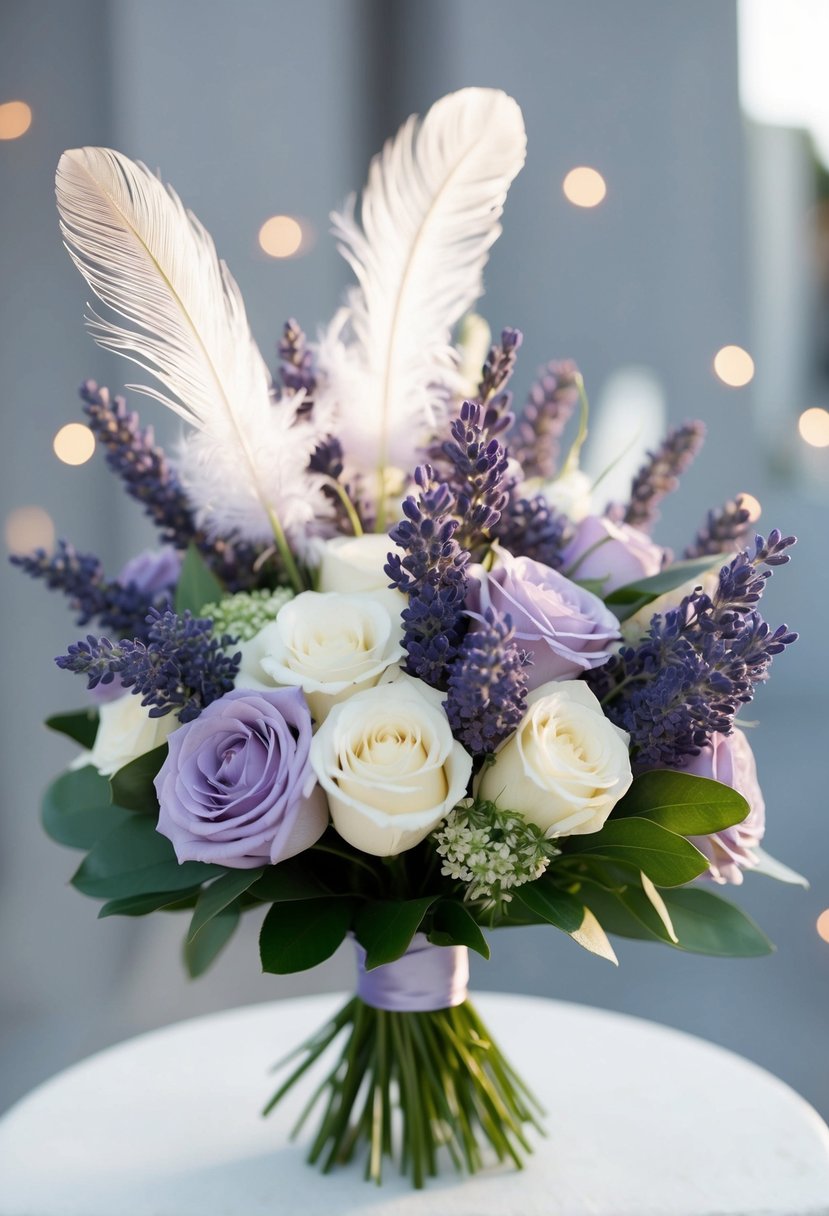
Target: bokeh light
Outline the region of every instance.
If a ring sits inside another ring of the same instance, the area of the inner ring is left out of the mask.
[[[290,258],[302,250],[304,234],[302,226],[296,218],[288,215],[275,215],[266,220],[261,226],[258,236],[259,245],[268,256],[276,258]]]
[[[819,407],[813,407],[804,411],[800,416],[798,422],[798,428],[801,438],[809,445],[815,447],[824,447],[829,446],[829,411]]]
[[[603,201],[607,192],[607,188],[604,178],[596,169],[586,166],[579,166],[570,170],[565,177],[562,186],[565,197],[574,205],[584,208],[593,208]]]
[[[69,423],[60,428],[53,439],[53,448],[56,456],[65,464],[76,466],[86,463],[93,455],[95,448],[95,437],[88,426],[78,423]]]
[[[755,368],[754,362],[750,354],[740,346],[734,345],[728,345],[721,348],[715,355],[713,364],[716,375],[725,384],[731,387],[742,387],[746,385],[753,379]]]
[[[745,492],[741,492],[737,497],[741,500],[741,504],[749,513],[749,521],[753,523],[758,520],[762,512],[762,508],[758,499],[750,493]]]
[[[14,100],[0,104],[0,140],[11,140],[19,138],[27,132],[32,123],[32,110],[26,102]]]
[[[817,918],[816,926],[818,934],[825,942],[829,943],[829,908],[827,908]]]
[[[6,517],[4,530],[7,549],[13,553],[28,553],[35,549],[42,548],[48,552],[52,552],[55,542],[55,527],[52,518],[44,508],[30,505],[17,508]]]

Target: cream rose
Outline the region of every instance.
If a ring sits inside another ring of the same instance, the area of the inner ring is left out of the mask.
[[[104,776],[110,776],[132,761],[164,743],[170,733],[181,724],[173,712],[159,717],[149,717],[149,707],[142,706],[140,696],[126,692],[114,701],[98,704],[99,724],[93,748],[77,757],[73,763],[73,769],[92,764]]]
[[[388,536],[382,533],[364,535],[360,537],[336,537],[323,542],[319,545],[320,559],[318,589],[322,592],[363,592],[389,588],[390,580],[383,570],[389,553],[397,549]],[[398,595],[402,607],[405,603],[405,597]]]
[[[335,828],[344,839],[363,852],[377,856],[391,856],[410,849],[424,839],[466,793],[472,767],[472,757],[453,738],[442,704],[442,695],[417,680],[402,676],[395,684],[383,684],[353,696],[333,708],[311,744],[311,766],[326,793]]]
[[[388,669],[395,666],[405,653],[401,644],[402,626],[394,593],[383,591],[366,594],[321,593],[308,591],[300,594],[283,606],[276,619],[242,647],[242,663],[235,682],[238,688],[259,689],[287,686],[301,687],[317,724],[321,723],[333,705],[356,692],[376,684]]]
[[[552,836],[599,832],[616,802],[625,794],[632,782],[627,733],[611,723],[603,713],[598,699],[582,681],[558,681],[543,685],[528,696],[528,711],[516,731],[496,753],[494,763],[484,769],[478,791],[479,796],[520,814]]]

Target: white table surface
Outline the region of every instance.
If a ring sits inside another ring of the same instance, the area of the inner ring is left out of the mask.
[[[829,1130],[815,1111],[791,1089],[762,1069],[718,1047],[645,1021],[563,1002],[484,994],[475,1003],[549,1110],[548,1133],[523,1173],[499,1167],[460,1181],[451,1173],[413,1193],[390,1166],[382,1189],[364,1182],[358,1166],[321,1176],[303,1161],[305,1142],[289,1144],[287,1132],[302,1100],[298,1092],[266,1121],[258,1113],[275,1087],[267,1067],[335,1010],[341,998],[325,996],[248,1007],[184,1022],[102,1052],[42,1085],[0,1119],[0,1216],[456,1216],[827,1216],[829,1212]]]

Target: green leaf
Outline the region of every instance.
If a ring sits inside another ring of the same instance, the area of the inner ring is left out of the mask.
[[[44,794],[41,810],[41,818],[44,829],[51,838],[59,843],[73,848],[88,849],[130,817],[129,813],[111,805],[109,783],[93,766],[66,772],[53,781]]]
[[[570,934],[578,930],[582,923],[584,914],[584,907],[579,898],[559,888],[543,878],[525,885],[513,892],[513,900],[543,922],[550,923],[564,932]]]
[[[654,910],[651,908],[654,925],[653,931],[643,923],[622,898],[620,892],[608,890],[600,886],[585,882],[579,892],[579,896],[598,919],[606,931],[616,936],[638,940],[661,941],[671,944]],[[657,925],[660,931],[656,931]]]
[[[435,907],[433,915],[433,927],[427,938],[433,944],[443,946],[465,946],[475,951],[488,960],[490,956],[490,948],[482,931],[464,904],[457,900],[444,899],[439,901]]]
[[[168,749],[166,742],[141,755],[119,770],[110,778],[113,802],[129,810],[156,814],[158,810],[158,801],[154,785],[154,779],[166,758]]]
[[[691,952],[724,957],[754,957],[769,954],[774,950],[774,946],[748,916],[736,906],[714,894],[700,888],[662,892],[681,948]]]
[[[367,902],[360,909],[355,920],[354,930],[356,938],[366,951],[365,969],[370,970],[398,959],[406,952],[426,913],[437,897],[433,895],[411,900],[380,900]]]
[[[187,935],[187,942],[193,941],[209,922],[248,890],[265,871],[261,868],[228,870],[208,886],[202,889],[198,899]]]
[[[657,886],[670,887],[687,883],[708,869],[708,860],[688,840],[647,819],[632,817],[608,820],[600,832],[568,838],[568,856],[585,856],[594,855],[621,862],[644,872]]]
[[[327,894],[316,878],[299,859],[290,859],[275,866],[267,867],[260,878],[250,887],[249,894],[259,900],[274,903],[312,899]]]
[[[300,900],[274,905],[266,915],[259,937],[261,963],[263,971],[278,974],[287,974],[312,968],[331,956],[343,941],[350,927],[356,902],[352,899],[335,897]]]
[[[605,597],[605,601],[613,610],[620,621],[624,621],[658,597],[679,587],[686,582],[698,579],[714,566],[723,564],[723,555],[717,554],[674,563],[654,576],[638,580],[615,589]]]
[[[240,919],[240,904],[238,900],[225,906],[209,920],[195,937],[188,937],[184,945],[184,958],[187,971],[191,978],[196,978],[206,971],[230,939],[237,927]]]
[[[92,748],[96,737],[98,725],[98,712],[93,707],[88,709],[54,715],[48,718],[45,722],[46,727],[58,733],[64,734],[84,748],[88,750]]]
[[[85,895],[105,899],[122,899],[143,894],[184,891],[225,872],[220,867],[192,861],[179,864],[168,839],[156,831],[154,820],[150,817],[130,815],[128,819],[96,844],[73,877],[72,884]]]
[[[183,562],[174,600],[175,611],[181,615],[188,609],[196,618],[200,615],[202,608],[209,603],[215,603],[222,599],[225,593],[221,584],[209,568],[196,547],[191,544],[188,549]]]
[[[116,915],[136,917],[146,915],[157,910],[177,910],[192,907],[201,889],[198,885],[187,890],[175,892],[152,893],[112,900],[102,905],[98,913],[98,919]]]
[[[722,830],[746,819],[749,809],[746,799],[734,789],[717,781],[674,770],[653,770],[638,776],[623,799],[615,807],[611,817],[613,821],[624,818],[635,817],[646,819],[680,835],[705,835]]]

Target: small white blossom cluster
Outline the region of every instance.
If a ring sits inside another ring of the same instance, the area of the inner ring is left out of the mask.
[[[468,901],[484,900],[487,907],[511,901],[510,890],[538,879],[547,869],[550,859],[560,852],[538,827],[514,812],[500,809],[489,801],[464,802],[454,809],[434,834],[438,854],[443,858],[441,873],[449,878],[470,884],[465,897]]]
[[[212,618],[214,634],[219,637],[228,634],[241,641],[249,641],[267,625],[275,620],[280,610],[295,595],[290,588],[278,588],[274,590],[267,589],[239,592],[216,603],[203,606],[200,616]]]

